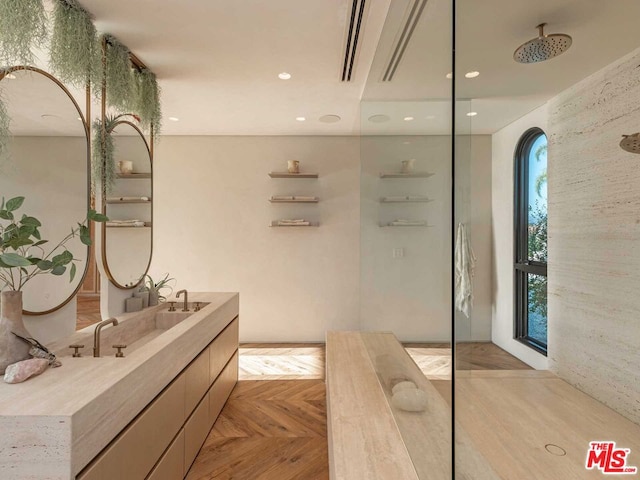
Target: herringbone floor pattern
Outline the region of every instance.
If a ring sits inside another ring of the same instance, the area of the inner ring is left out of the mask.
[[[187,480],[217,479],[224,480],[324,480],[329,478],[326,428],[325,383],[321,380],[276,380],[272,381],[240,381],[235,388],[187,476]]]

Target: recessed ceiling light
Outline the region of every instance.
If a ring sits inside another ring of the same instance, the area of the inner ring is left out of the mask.
[[[296,117],[296,120],[300,122],[304,122],[306,119],[307,118],[303,116],[300,116]]]
[[[434,115],[430,115],[423,117],[427,120],[432,120],[436,118],[436,116]]]
[[[47,120],[55,120],[60,118],[58,115],[54,114],[42,114],[41,117],[42,119]]]
[[[413,121],[414,119],[414,117],[410,116],[406,116],[408,117],[404,117],[404,121]]]
[[[177,117],[172,117],[174,116],[170,117],[169,116],[169,120],[175,122],[179,121],[179,118]]]
[[[5,74],[5,78],[10,79],[12,80],[17,78],[14,74],[10,73],[6,75]]]
[[[324,115],[319,118],[319,121],[325,123],[336,123],[340,121],[341,117],[337,115],[329,114],[328,115]]]
[[[369,121],[373,123],[381,123],[388,122],[391,118],[387,115],[381,114],[377,114],[369,117],[368,118]]]
[[[473,111],[472,112],[468,112],[466,115],[470,117],[472,117],[478,115],[478,113]]]
[[[475,78],[480,75],[480,72],[476,71],[469,71],[471,72],[467,72],[465,75],[466,78]]]
[[[453,78],[453,74],[451,71],[450,73],[446,74],[446,78],[448,79],[452,79]]]
[[[82,118],[81,117],[77,117],[78,122],[79,121],[82,121]]]
[[[291,74],[287,72],[282,72],[278,74],[278,77],[283,80],[287,80],[291,78]]]

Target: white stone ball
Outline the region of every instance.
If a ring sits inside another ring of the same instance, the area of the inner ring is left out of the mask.
[[[400,390],[392,395],[392,405],[399,409],[410,412],[421,412],[425,410],[428,403],[427,395],[421,390],[416,388],[412,389],[408,389]]]
[[[392,389],[392,394],[396,394],[398,391],[410,389],[416,389],[417,387],[414,382],[410,381],[406,380],[408,381],[403,381],[396,384]]]

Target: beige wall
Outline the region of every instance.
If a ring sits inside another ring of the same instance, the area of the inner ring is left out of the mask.
[[[239,291],[241,296],[241,341],[323,341],[325,331],[331,329],[357,329],[359,325],[359,139],[355,137],[257,137],[245,136],[223,137],[193,137],[163,137],[156,148],[154,170],[154,253],[151,272],[155,276],[167,271],[178,280],[178,287],[196,291]],[[270,179],[267,174],[271,171],[284,171],[288,159],[301,160],[301,170],[319,172],[319,179]],[[302,217],[320,221],[319,228],[268,228],[272,219]],[[268,198],[275,194],[316,195],[322,200],[317,204],[269,204]]]
[[[549,357],[551,369],[560,376],[634,421],[640,423],[640,242],[640,156],[625,152],[618,146],[622,135],[640,131],[640,79],[637,68],[640,61],[640,49],[630,55],[589,77],[552,100],[549,105],[549,299]]]

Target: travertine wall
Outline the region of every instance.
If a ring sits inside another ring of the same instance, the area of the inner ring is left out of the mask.
[[[625,152],[618,145],[622,135],[640,131],[640,49],[589,77],[556,97],[549,104],[549,290],[549,352],[550,368],[561,377],[636,422],[640,424],[640,156]]]

